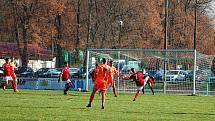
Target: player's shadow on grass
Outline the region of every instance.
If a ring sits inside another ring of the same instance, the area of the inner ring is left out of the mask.
[[[178,115],[176,114],[181,115],[190,115],[188,114],[194,115],[192,114],[197,115],[195,114],[202,115],[215,115],[215,114],[211,113],[195,113],[189,112],[191,113],[187,112],[187,113],[180,112],[178,113],[165,113],[168,114],[174,114]]]
[[[3,106],[1,107],[10,108],[28,108],[41,109],[47,109],[45,108],[50,109],[54,109],[61,108],[63,107],[59,107],[47,106],[43,107],[39,106],[11,106],[5,105],[7,106]],[[80,110],[86,110],[86,108],[82,107],[72,107],[69,109]]]
[[[45,107],[37,106],[2,106],[2,107],[15,108],[51,108],[49,109],[54,108],[62,108],[60,107],[47,106]]]
[[[36,96],[53,96],[51,97],[56,96],[80,96],[77,94],[69,94],[65,95],[62,93],[50,94],[36,93],[34,94],[33,95]],[[32,97],[32,94],[33,93],[18,93],[15,95],[31,95]],[[10,94],[9,92],[8,94]]]
[[[66,94],[68,95],[64,95],[67,96],[80,96],[76,94]]]
[[[17,93],[13,95],[30,95],[33,96],[31,95],[38,96],[60,96],[64,94],[62,93],[50,94],[36,93],[20,92],[22,93]],[[12,93],[7,93],[10,94]]]
[[[80,110],[86,110],[86,108],[80,107],[81,108],[76,107],[73,107],[69,109]]]
[[[161,113],[157,113],[160,114],[169,114],[182,115],[215,115],[214,113],[202,113],[196,112],[198,113],[188,112],[175,112],[171,113],[163,112]],[[121,111],[124,113],[129,113],[127,114],[134,113],[138,113],[142,114],[145,113],[150,114],[151,113],[155,114],[155,112],[147,112],[133,111]]]

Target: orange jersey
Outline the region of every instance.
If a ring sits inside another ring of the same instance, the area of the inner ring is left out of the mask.
[[[119,76],[117,69],[113,66],[110,66],[107,77],[108,77],[108,83],[111,83],[111,85],[114,81],[114,76],[116,75],[118,78]]]
[[[96,68],[94,74],[94,79],[95,77],[94,81],[95,79],[93,90],[96,91],[97,91],[99,88],[101,92],[106,91],[106,86],[107,88],[106,84],[107,86],[107,73],[109,69],[109,66],[105,64],[99,64]]]
[[[95,80],[97,82],[107,81],[107,73],[110,67],[108,65],[104,64],[100,64],[96,67],[95,74],[94,72],[95,76],[94,74]]]

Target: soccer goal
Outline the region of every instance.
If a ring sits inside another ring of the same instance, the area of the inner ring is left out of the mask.
[[[130,68],[134,68],[139,71],[143,68],[145,68],[146,72],[150,75],[154,77],[155,81],[154,89],[155,93],[174,94],[205,94],[207,90],[207,80],[210,75],[210,71],[212,62],[212,57],[198,53],[193,50],[169,49],[168,50],[162,49],[87,49],[87,76],[86,78],[87,82],[86,86],[86,90],[92,90],[92,81],[88,73],[90,71],[94,68],[96,63],[100,63],[101,58],[106,58],[114,60],[114,65],[118,70],[120,74],[120,77],[130,74]],[[125,92],[123,93],[131,92],[135,92],[136,88],[135,83],[130,80],[123,80],[123,78],[115,78],[116,86],[119,92]],[[150,92],[149,86],[146,85],[145,90],[146,94]],[[196,56],[196,61],[194,60]]]

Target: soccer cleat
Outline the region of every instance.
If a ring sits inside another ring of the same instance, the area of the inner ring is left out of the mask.
[[[65,89],[64,91],[64,95],[67,95],[67,93]]]
[[[117,97],[117,95],[113,96],[116,97]]]
[[[91,104],[89,104],[85,107],[91,107]]]
[[[134,101],[136,101],[135,97],[133,100]]]
[[[104,109],[104,107],[103,105],[101,109]]]
[[[4,86],[2,88],[4,92],[6,89],[6,87]]]

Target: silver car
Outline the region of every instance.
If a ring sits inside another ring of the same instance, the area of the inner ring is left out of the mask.
[[[187,72],[183,70],[171,70],[167,72],[166,75],[166,81],[174,82],[177,81],[185,81],[186,79]]]

